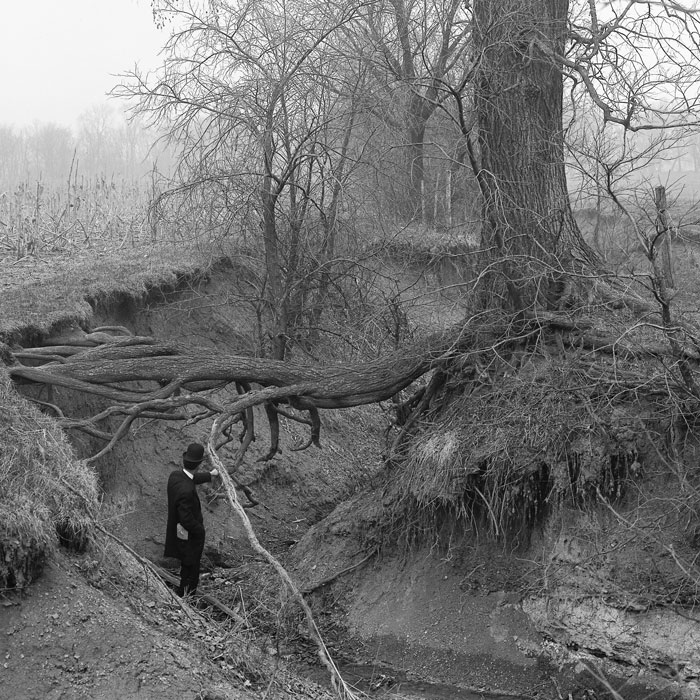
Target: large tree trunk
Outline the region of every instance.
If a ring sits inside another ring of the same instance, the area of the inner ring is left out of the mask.
[[[582,238],[571,209],[564,165],[563,116],[563,78],[559,65],[549,57],[563,54],[567,25],[568,0],[474,0],[475,36],[480,57],[475,92],[475,102],[478,120],[478,177],[484,200],[484,242],[501,260],[510,302],[517,310],[545,305],[561,306],[567,272],[598,263],[595,255]]]

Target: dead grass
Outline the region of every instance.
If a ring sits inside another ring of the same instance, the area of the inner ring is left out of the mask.
[[[0,588],[25,587],[40,573],[45,558],[59,542],[74,549],[83,549],[91,534],[91,519],[85,504],[97,505],[97,482],[95,474],[82,462],[77,459],[65,436],[52,419],[44,415],[16,392],[5,372],[0,369]],[[86,499],[79,498],[67,487],[66,482]]]
[[[91,304],[114,295],[138,297],[150,288],[175,285],[179,277],[192,275],[210,266],[212,260],[224,254],[211,239],[202,244],[204,236],[192,232],[183,221],[157,222],[149,215],[149,206],[155,194],[148,183],[113,179],[103,176],[87,179],[75,177],[62,185],[50,185],[40,182],[20,182],[0,192],[0,331],[0,340],[10,344],[18,339],[45,334],[65,323],[88,324],[92,313]]]
[[[0,254],[17,260],[35,253],[70,252],[88,247],[98,247],[106,241],[122,246],[151,238],[151,233],[147,214],[151,193],[139,181],[115,180],[104,175],[88,178],[77,176],[60,185],[31,181],[18,182],[0,192]]]

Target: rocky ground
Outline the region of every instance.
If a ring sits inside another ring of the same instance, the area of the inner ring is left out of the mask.
[[[90,585],[83,570],[91,563],[83,556],[62,555],[47,566],[40,580],[23,593],[3,597],[0,615],[0,697],[25,699],[94,698],[239,698],[254,697],[245,688],[246,680],[211,655],[201,641],[192,638],[186,612],[176,603],[168,604],[147,591],[140,592],[137,604],[131,605],[121,596],[113,597],[102,590],[108,583]]]

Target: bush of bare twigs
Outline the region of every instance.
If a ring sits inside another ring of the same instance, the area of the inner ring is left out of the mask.
[[[82,463],[77,460],[65,436],[52,420],[42,414],[16,393],[3,371],[0,375],[0,589],[23,588],[40,574],[46,558],[59,543],[75,550],[85,549],[91,535],[91,520],[84,503],[97,504],[97,485],[95,475]],[[79,492],[85,500],[79,498],[75,492]]]

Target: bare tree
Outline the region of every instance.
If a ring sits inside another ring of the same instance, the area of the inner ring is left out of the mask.
[[[355,10],[300,3],[239,3],[213,0],[185,7],[175,2],[161,2],[158,10],[177,27],[165,49],[166,59],[157,76],[134,75],[118,92],[138,100],[135,110],[162,126],[180,149],[179,181],[166,197],[206,199],[210,222],[247,240],[259,230],[264,256],[264,275],[255,282],[266,327],[261,349],[276,359],[284,359],[290,342],[305,324],[319,324],[320,300],[327,296],[330,278],[345,267],[337,260],[341,195],[349,197],[350,147],[355,146],[352,84],[331,38],[353,18]]]
[[[504,3],[476,0],[473,14],[477,71],[474,97],[479,129],[472,135],[472,157],[484,200],[484,242],[501,256],[509,301],[515,309],[536,306],[563,307],[572,300],[570,282],[583,273],[600,270],[600,261],[582,238],[572,213],[566,179],[563,118],[565,89],[575,98],[582,91],[602,113],[604,123],[629,131],[659,129],[696,123],[697,94],[692,87],[697,79],[697,18],[692,12],[681,13],[677,7],[654,8],[644,3],[610,3],[598,9],[595,2],[571,4],[567,1],[513,0]]]
[[[173,193],[202,192],[229,226],[257,224],[261,233],[265,265],[258,292],[269,322],[270,360],[240,372],[241,358],[222,374],[215,357],[197,373],[168,373],[152,359],[151,342],[117,343],[110,354],[91,354],[91,384],[167,377],[167,383],[147,400],[173,400],[178,406],[203,399],[174,398],[183,387],[200,392],[227,381],[247,392],[252,381],[266,388],[254,401],[287,401],[311,412],[310,422],[317,437],[317,408],[352,405],[358,384],[368,377],[348,368],[345,389],[330,401],[317,387],[329,376],[287,376],[277,362],[285,358],[289,341],[302,322],[317,324],[336,269],[340,206],[355,162],[358,73],[346,70],[347,28],[358,16],[327,5],[279,5],[280,13],[271,13],[268,5],[238,5],[215,0],[195,9],[166,1],[161,7],[175,22],[162,71],[153,78],[136,74],[124,93],[139,100],[137,110],[168,126],[171,138],[182,143],[182,183]],[[452,99],[483,199],[483,241],[488,263],[473,285],[477,293],[485,280],[491,291],[503,292],[503,299],[475,294],[474,319],[515,311],[517,323],[488,330],[488,342],[518,344],[550,327],[584,332],[591,322],[570,315],[589,302],[603,263],[585,242],[573,216],[566,180],[564,112],[565,87],[583,91],[603,112],[603,122],[628,131],[659,129],[673,120],[689,126],[693,118],[692,92],[681,101],[676,94],[695,69],[685,66],[682,51],[662,51],[668,38],[677,47],[679,35],[695,28],[696,15],[669,10],[662,20],[632,3],[602,21],[592,2],[572,9],[566,0],[508,0],[504,3],[477,0],[472,14],[475,125],[465,115],[465,92],[444,79],[430,84]],[[632,38],[640,34],[659,49],[657,64],[620,61],[623,50],[636,51]],[[41,371],[16,370],[16,376],[49,383],[66,373],[83,382],[82,365],[69,363],[47,376]],[[451,347],[462,347],[462,335],[455,329],[422,347],[429,357],[444,357]],[[366,396],[383,398],[434,366],[430,360],[419,373],[390,373],[383,388]],[[678,71],[668,100],[660,102],[661,78],[675,66]],[[678,360],[686,352],[685,341],[673,329],[672,351]],[[135,394],[99,390],[119,402],[136,400]],[[126,368],[112,375],[112,363],[123,356]],[[692,31],[682,46],[693,47]],[[343,370],[332,368],[331,376],[343,376]],[[279,395],[266,387],[286,387]],[[566,315],[554,320],[550,314],[564,311]],[[609,86],[604,77],[619,77]],[[675,35],[665,22],[675,22]],[[237,398],[234,406],[250,404]]]
[[[46,183],[57,183],[64,179],[74,151],[75,144],[73,135],[69,129],[55,124],[36,124],[30,133],[29,142],[31,147],[33,174],[36,179]]]
[[[448,83],[461,91],[465,86],[471,66],[468,55],[471,26],[465,4],[457,0],[443,0],[439,2],[394,0],[382,0],[366,4],[359,10],[357,20],[343,28],[347,52],[358,59],[357,67],[365,72],[366,87],[362,99],[362,106],[401,137],[400,148],[405,166],[407,189],[400,194],[400,201],[394,204],[411,218],[424,222],[431,217],[427,187],[425,153],[428,123],[436,112],[445,106],[449,93],[444,90],[443,83]]]

